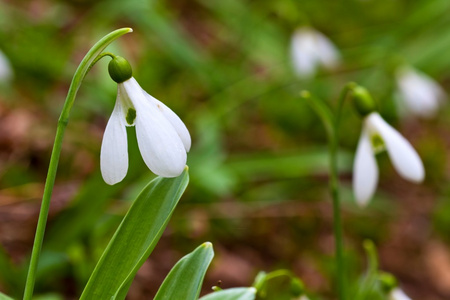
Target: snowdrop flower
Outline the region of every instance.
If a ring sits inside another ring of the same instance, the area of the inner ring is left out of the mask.
[[[446,96],[444,89],[435,81],[429,76],[410,67],[401,67],[396,73],[398,89],[398,96],[405,104],[408,110],[417,115],[425,118],[429,118],[435,115]]]
[[[389,294],[389,300],[413,300],[405,294],[400,288],[396,287],[397,288],[392,289],[390,293]]]
[[[7,57],[0,51],[0,82],[9,82],[12,78],[13,74],[11,66]]]
[[[124,58],[117,56],[110,63],[108,68],[111,78],[118,83],[118,94],[114,109],[105,129],[101,150],[100,162],[102,175],[105,182],[111,185],[120,182],[126,175],[128,168],[128,156],[126,126],[135,126],[138,145],[144,161],[152,172],[163,177],[175,177],[181,174],[186,164],[187,154],[191,145],[190,135],[185,125],[176,114],[165,105],[144,91],[132,76],[131,66]]]
[[[295,71],[299,77],[308,77],[313,76],[316,72],[318,67],[322,66],[326,68],[332,68],[336,66],[339,60],[339,52],[332,42],[325,36],[321,33],[311,28],[305,27],[296,30],[292,37],[291,44],[291,53],[293,61],[293,66]]]
[[[353,169],[353,188],[356,200],[359,205],[364,206],[368,203],[375,191],[378,181],[378,168],[376,163],[375,154],[383,150],[387,150],[388,155],[392,162],[394,167],[401,177],[410,181],[420,183],[424,178],[425,174],[422,162],[418,154],[407,140],[396,130],[391,126],[376,112],[374,103],[367,90],[361,87],[354,88],[354,102],[357,109],[364,117],[363,122],[363,127],[356,152]]]

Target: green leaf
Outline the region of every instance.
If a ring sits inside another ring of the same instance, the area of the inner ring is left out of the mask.
[[[171,216],[189,181],[188,168],[177,178],[166,178],[158,177],[148,184],[137,198],[122,221],[99,261],[90,278],[82,294],[80,299],[124,299],[134,276],[153,250],[167,225]]]
[[[12,300],[14,299],[0,292],[0,300]]]
[[[155,297],[154,300],[194,300],[198,299],[202,283],[207,269],[214,255],[212,244],[208,242],[206,242],[195,249],[194,251],[180,259],[168,274]]]
[[[253,287],[249,287],[251,288],[234,288],[223,290],[209,294],[199,299],[202,300],[254,300],[256,296],[256,292],[257,290]]]

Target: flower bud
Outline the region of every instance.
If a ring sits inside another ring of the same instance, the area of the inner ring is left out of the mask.
[[[299,297],[303,295],[304,293],[304,285],[302,281],[299,278],[293,277],[290,284],[290,289],[291,295],[295,297]]]
[[[110,62],[108,66],[108,70],[111,78],[117,83],[121,83],[131,78],[132,76],[132,69],[129,63],[125,58],[119,56],[115,56]]]
[[[398,286],[398,284],[397,280],[392,274],[384,272],[382,272],[378,277],[382,290],[388,293]]]
[[[353,103],[356,109],[361,116],[364,117],[369,114],[375,111],[376,111],[376,104],[375,102],[368,91],[364,87],[360,86],[356,86],[353,90]]]

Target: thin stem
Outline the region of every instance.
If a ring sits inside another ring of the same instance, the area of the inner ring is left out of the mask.
[[[344,258],[343,247],[343,229],[341,217],[339,189],[339,185],[337,161],[338,140],[337,136],[337,132],[335,132],[334,136],[330,142],[330,188],[333,204],[333,224],[335,240],[335,253],[337,264],[337,272],[338,292],[340,300],[345,300],[347,292],[346,289],[347,284]]]
[[[76,95],[81,83],[91,66],[99,60],[95,60],[100,54],[109,44],[122,35],[132,31],[132,28],[122,28],[110,33],[97,42],[88,52],[81,62],[75,73],[58,122],[54,144],[51,156],[41,205],[32,252],[30,262],[23,299],[28,300],[32,298],[36,277],[36,273],[38,266],[39,257],[41,252],[52,192],[55,180],[65,129],[67,126],[70,114]]]
[[[335,253],[337,264],[337,278],[339,299],[343,300],[347,299],[347,274],[345,266],[344,255],[343,228],[341,214],[338,169],[338,157],[339,124],[343,105],[349,93],[355,85],[354,83],[349,83],[343,89],[338,100],[338,106],[336,115],[333,124],[333,133],[329,142],[330,164],[330,188],[333,204],[333,223],[335,239]]]
[[[323,123],[327,132],[329,148],[330,162],[330,179],[329,184],[333,205],[333,225],[335,240],[335,253],[337,265],[336,280],[337,280],[339,300],[347,300],[347,274],[345,268],[343,245],[343,229],[341,216],[339,190],[338,163],[337,154],[338,156],[338,132],[340,117],[343,105],[349,93],[355,85],[354,83],[349,83],[343,89],[338,100],[338,106],[336,115],[333,114],[328,106],[321,100],[312,96],[309,92],[305,91],[301,92],[301,97],[306,99],[319,116]]]
[[[112,59],[117,58],[115,57],[117,56],[112,53],[108,52],[104,52],[100,54],[92,61],[92,62],[89,67],[87,72],[89,72],[92,67],[101,59],[106,56],[108,56],[112,58]]]

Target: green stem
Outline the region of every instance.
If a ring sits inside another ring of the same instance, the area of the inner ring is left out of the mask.
[[[348,83],[344,88],[340,95],[338,102],[337,112],[334,116],[329,107],[321,100],[312,96],[309,92],[305,91],[301,92],[301,97],[309,101],[308,102],[318,115],[323,123],[327,133],[328,138],[330,161],[330,179],[329,183],[333,204],[333,225],[335,240],[335,253],[337,265],[336,280],[337,280],[339,300],[347,300],[347,274],[345,268],[343,245],[343,229],[341,217],[339,190],[339,183],[337,159],[338,151],[338,132],[340,117],[343,105],[348,94],[356,84],[352,83]]]
[[[333,204],[333,224],[335,240],[335,253],[337,264],[337,276],[339,299],[342,300],[346,300],[346,274],[343,249],[343,229],[341,217],[338,171],[337,162],[338,141],[337,133],[336,131],[334,136],[330,142],[330,188]]]
[[[114,31],[105,36],[92,47],[81,62],[74,75],[58,122],[54,144],[50,160],[49,167],[42,200],[31,257],[23,299],[28,300],[32,298],[36,277],[36,272],[38,267],[38,263],[43,241],[50,204],[51,197],[56,175],[65,129],[68,123],[71,108],[72,108],[76,95],[82,81],[89,70],[98,60],[97,59],[103,50],[112,42],[119,37],[127,33],[132,32],[132,28],[123,28]]]
[[[329,142],[330,146],[329,148],[330,158],[330,188],[333,205],[333,222],[335,241],[335,253],[337,264],[337,278],[339,299],[343,300],[347,299],[347,274],[345,266],[344,255],[343,228],[341,216],[341,211],[339,187],[338,166],[338,156],[339,126],[341,115],[343,105],[348,94],[355,85],[354,83],[349,83],[343,89],[338,100],[338,106],[336,115],[333,123],[333,133]]]

